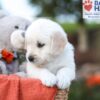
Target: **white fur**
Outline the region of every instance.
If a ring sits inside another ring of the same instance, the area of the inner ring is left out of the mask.
[[[13,16],[2,14],[5,12],[0,12],[0,49],[6,48],[7,49],[11,51],[15,50],[14,49],[11,44],[10,39],[10,37],[12,33],[13,32],[17,30],[15,27],[16,26],[18,26],[20,30],[24,30],[23,31],[27,29],[27,27],[31,24],[30,21],[26,20],[26,19],[15,16]]]
[[[23,37],[19,34],[21,34],[25,31],[21,30],[17,30],[13,32],[11,36],[11,42],[14,48],[15,48],[19,49],[24,48],[24,37]]]
[[[67,37],[64,31],[59,24],[48,19],[38,19],[30,25],[26,32],[25,37],[25,45],[26,49],[27,67],[27,73],[29,77],[34,78],[40,79],[44,85],[48,86],[52,86],[57,85],[59,89],[64,89],[69,87],[71,82],[75,77],[75,69],[74,54],[74,50],[72,45],[68,42]],[[42,48],[38,48],[37,46],[37,42],[41,42],[45,44],[46,45]],[[30,62],[28,59],[29,56],[31,56],[35,57],[35,61],[34,62]],[[14,45],[14,40],[13,43]]]

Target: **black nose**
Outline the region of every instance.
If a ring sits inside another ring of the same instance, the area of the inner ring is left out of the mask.
[[[30,56],[29,55],[28,59],[31,63],[32,62],[34,61],[34,57]]]

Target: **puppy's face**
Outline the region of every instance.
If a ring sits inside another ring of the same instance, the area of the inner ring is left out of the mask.
[[[65,33],[61,27],[56,23],[47,19],[40,19],[34,22],[33,23],[27,30],[25,36],[25,41],[26,57],[27,61],[40,67],[43,66],[49,62],[50,62],[57,56],[61,54],[61,53],[64,49],[67,42],[66,34]]]
[[[33,32],[26,34],[26,40],[25,38],[26,42],[25,45],[26,43],[26,52],[27,50],[26,56],[27,60],[31,63],[38,65],[38,66],[43,65],[49,61],[47,60],[51,59],[49,58],[50,54],[50,37],[42,34],[43,33],[39,34],[41,33],[34,33],[34,30]]]

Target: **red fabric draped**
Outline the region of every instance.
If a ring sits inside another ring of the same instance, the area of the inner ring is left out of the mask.
[[[50,88],[43,85],[42,84],[40,80],[37,80],[29,78],[21,78],[15,75],[9,75],[11,76],[4,75],[0,75],[0,100],[54,100],[55,96],[57,92],[57,88],[55,87]]]

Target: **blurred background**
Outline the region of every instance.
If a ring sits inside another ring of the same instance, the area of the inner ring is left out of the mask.
[[[84,20],[82,17],[82,0],[0,0],[0,8],[4,10],[8,13],[26,18],[30,20],[34,20],[39,17],[47,17],[59,23],[63,27],[65,31],[68,35],[69,41],[74,45],[75,49],[75,58],[77,70],[76,71],[77,75],[76,76],[76,80],[72,82],[69,95],[69,100],[100,100],[100,18],[98,21],[97,19],[93,20]]]

